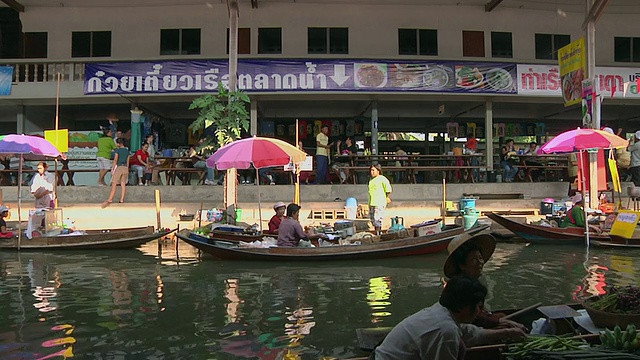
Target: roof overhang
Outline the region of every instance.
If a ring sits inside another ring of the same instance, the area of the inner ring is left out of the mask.
[[[498,6],[503,0],[492,0],[485,4],[485,12],[490,12]]]
[[[19,2],[15,0],[0,0],[1,1],[8,6],[13,9],[19,12],[24,12],[25,10],[24,5],[23,5]]]

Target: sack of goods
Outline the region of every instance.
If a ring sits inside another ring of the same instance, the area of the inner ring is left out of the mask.
[[[44,187],[39,187],[34,193],[35,198],[38,199],[39,199],[49,194],[49,190],[45,189]]]

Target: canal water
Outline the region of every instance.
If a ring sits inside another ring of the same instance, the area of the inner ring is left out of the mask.
[[[180,242],[177,254],[171,242],[159,248],[155,242],[137,250],[40,253],[36,252],[0,252],[0,359],[196,359],[312,359],[345,358],[364,355],[358,348],[355,329],[365,327],[392,326],[408,315],[435,302],[442,287],[442,266],[446,258],[445,253],[420,257],[381,260],[320,263],[266,263],[222,261],[200,255],[188,245]],[[585,296],[601,293],[606,286],[637,284],[640,271],[639,251],[618,251],[582,246],[547,246],[499,243],[493,258],[486,264],[484,280],[490,290],[487,302],[490,309],[524,307],[539,302],[554,304],[577,301]]]

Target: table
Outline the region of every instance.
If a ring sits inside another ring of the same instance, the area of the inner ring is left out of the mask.
[[[94,162],[97,160],[94,158],[70,158],[59,160],[63,167],[57,170],[57,185],[62,186],[71,186],[75,185],[74,180],[74,176],[76,172],[99,172],[99,169],[69,169],[69,162]],[[55,166],[52,170],[51,166],[48,170],[50,172],[55,172]],[[65,184],[64,177],[65,172],[67,175],[67,180]]]
[[[155,160],[161,160],[160,164],[154,166],[152,171],[165,172],[165,178],[167,185],[175,185],[175,181],[182,173],[182,178],[183,184],[190,184],[190,173],[199,173],[199,182],[203,182],[206,177],[206,169],[195,168],[193,167],[194,159],[190,157],[157,156],[156,155]]]

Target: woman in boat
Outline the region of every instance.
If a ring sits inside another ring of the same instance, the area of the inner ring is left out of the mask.
[[[278,234],[280,225],[285,214],[286,206],[284,202],[278,202],[272,207],[276,213],[270,220],[268,224],[269,229],[267,233],[274,234]]]
[[[0,205],[0,238],[10,238],[14,236],[13,232],[9,231],[7,231],[7,225],[5,219],[8,215],[9,208],[6,206],[2,205],[1,207]]]
[[[569,227],[578,227],[585,228],[584,201],[582,195],[579,193],[573,197],[572,201],[574,205],[561,222],[560,227],[564,228]]]
[[[480,234],[473,236],[466,234],[462,234],[453,239],[448,246],[449,255],[444,265],[444,273],[447,278],[451,278],[463,275],[478,279],[483,273],[484,264],[491,258],[496,246],[496,240],[491,234]],[[490,313],[482,307],[473,324],[485,328],[493,328],[514,327],[526,331],[526,327],[519,323],[504,318],[505,315],[501,313]]]
[[[478,314],[487,294],[487,289],[478,279],[464,276],[453,277],[446,285],[437,303],[406,318],[393,328],[380,345],[374,351],[370,359],[380,360],[423,359],[456,360],[464,358],[465,348],[485,343],[493,343],[507,339],[517,340],[524,338],[524,333],[516,328],[499,329],[493,330],[481,328],[470,324]]]
[[[30,190],[35,198],[35,209],[44,208],[51,208],[55,207],[54,200],[54,193],[53,195],[55,179],[54,174],[47,172],[48,166],[45,162],[38,162],[37,169],[38,173],[33,177]]]

